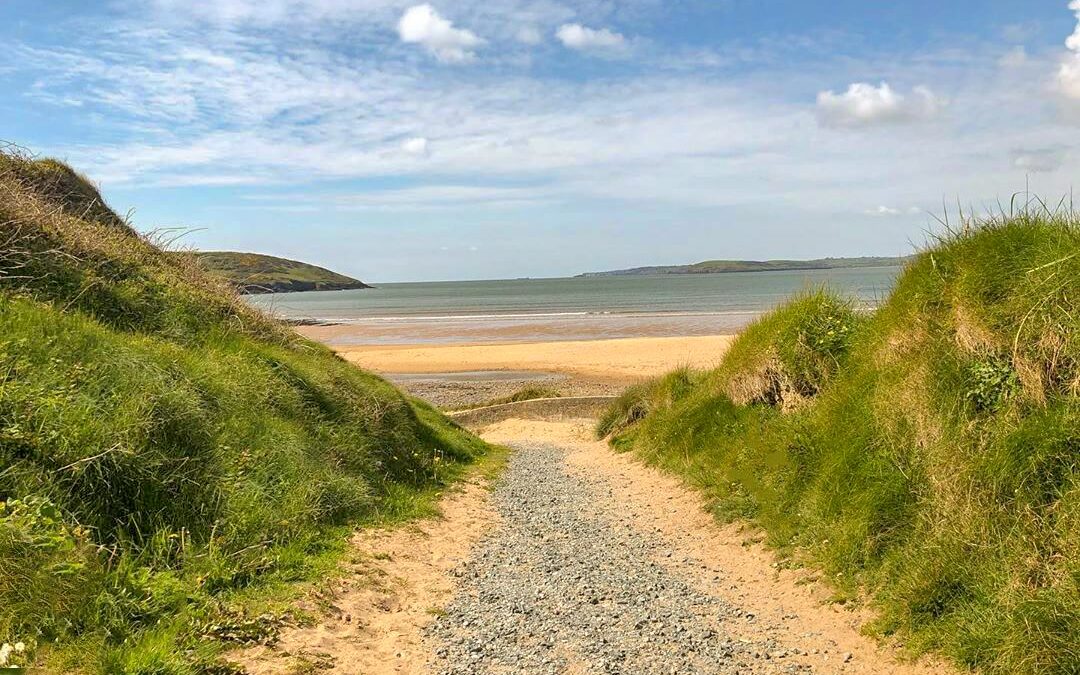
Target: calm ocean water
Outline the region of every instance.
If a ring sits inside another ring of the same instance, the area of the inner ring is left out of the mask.
[[[899,268],[867,268],[857,269],[652,276],[634,276],[388,284],[367,290],[299,293],[249,296],[250,302],[289,319],[312,319],[343,324],[332,341],[342,344],[514,341],[731,333],[799,291],[825,285],[858,299],[865,306],[874,306],[892,287]]]

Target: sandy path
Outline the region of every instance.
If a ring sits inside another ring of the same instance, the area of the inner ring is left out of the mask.
[[[439,506],[442,517],[391,530],[359,530],[352,540],[351,575],[332,584],[328,597],[317,602],[324,607],[317,625],[285,628],[275,646],[249,649],[230,657],[252,675],[278,675],[321,672],[363,675],[424,672],[430,653],[421,643],[421,632],[453,594],[455,577],[450,572],[467,558],[477,540],[495,525],[498,516],[489,505],[490,493],[487,479],[474,478],[444,496]]]
[[[901,658],[899,649],[874,642],[860,633],[860,627],[873,618],[869,611],[851,609],[828,603],[830,588],[816,581],[814,571],[779,569],[774,554],[756,542],[756,536],[737,526],[720,526],[704,511],[702,499],[675,479],[641,463],[629,455],[613,453],[604,443],[591,440],[591,421],[561,422],[510,420],[487,428],[482,435],[492,442],[507,444],[541,441],[555,443],[566,449],[565,463],[570,474],[606,485],[593,509],[616,514],[642,532],[661,541],[665,551],[658,560],[694,588],[733,609],[721,626],[722,634],[748,645],[776,645],[758,659],[746,658],[746,672],[770,672],[778,656],[783,663],[805,671],[904,675],[953,673],[957,670],[937,661],[925,660],[915,664]]]
[[[627,339],[474,345],[392,346],[341,346],[336,349],[347,359],[367,369],[380,373],[432,373],[499,370],[557,372],[622,382],[661,375],[680,366],[687,365],[704,368],[716,365],[732,341],[733,336],[631,338]]]
[[[243,661],[252,673],[292,673],[305,663],[332,673],[587,673],[616,672],[759,673],[800,672],[914,675],[957,672],[938,662],[903,662],[897,649],[878,644],[858,632],[870,613],[828,604],[829,588],[814,581],[813,571],[779,569],[773,555],[756,542],[752,532],[717,525],[703,509],[700,498],[676,480],[611,449],[589,437],[590,421],[546,422],[511,420],[484,429],[485,439],[520,448],[494,495],[477,482],[445,498],[442,519],[395,531],[358,534],[355,576],[341,582],[330,611],[317,626],[287,630],[277,648],[251,651]]]

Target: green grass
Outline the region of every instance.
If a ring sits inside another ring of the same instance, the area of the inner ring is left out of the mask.
[[[455,408],[457,410],[465,410],[539,399],[560,398],[563,394],[558,390],[554,388],[533,385],[524,387],[514,393],[504,396],[491,399],[483,402]]]
[[[272,633],[298,582],[332,575],[350,530],[359,525],[387,524],[434,513],[435,498],[490,448],[425,404],[406,398],[388,383],[351,365],[242,303],[225,283],[205,275],[191,256],[163,252],[109,211],[91,185],[59,163],[0,155],[0,468],[0,642],[27,641],[35,665],[49,672],[178,673],[227,672],[218,657],[226,645]]]
[[[1080,309],[1080,228],[1070,215],[1023,214],[974,225],[941,239],[907,265],[892,294],[872,316],[860,316],[843,300],[823,291],[798,298],[744,331],[715,371],[677,374],[630,391],[609,412],[597,432],[614,434],[612,444],[677,474],[705,493],[718,518],[752,518],[767,531],[768,541],[786,554],[821,567],[843,597],[865,594],[881,616],[872,627],[879,635],[898,635],[912,652],[935,651],[986,673],[1080,673]]]

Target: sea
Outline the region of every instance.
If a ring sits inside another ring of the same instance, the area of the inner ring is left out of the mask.
[[[824,270],[749,272],[691,275],[617,276],[440,282],[389,283],[362,290],[309,292],[247,296],[249,302],[280,317],[336,326],[328,340],[336,344],[347,345],[527,342],[536,341],[731,334],[798,293],[826,286],[855,300],[861,308],[872,309],[889,293],[900,271],[896,266]]]

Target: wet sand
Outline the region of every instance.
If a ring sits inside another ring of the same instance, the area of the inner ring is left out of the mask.
[[[756,314],[752,312],[689,312],[658,314],[500,315],[465,317],[375,317],[335,323],[310,320],[304,326],[306,334],[325,343],[340,347],[375,345],[397,346],[407,344],[421,346],[443,344],[462,345],[605,340],[678,336],[683,337],[705,337],[735,333],[749,323]]]

